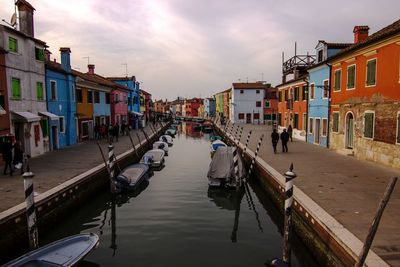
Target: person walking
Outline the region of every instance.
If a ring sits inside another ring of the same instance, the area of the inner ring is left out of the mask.
[[[121,132],[122,136],[125,136],[126,130],[126,124],[124,120],[121,126]]]
[[[5,163],[3,174],[4,175],[8,174],[7,173],[7,168],[11,169],[10,170],[10,176],[14,175],[13,174],[12,161],[12,147],[13,147],[10,140],[8,139],[6,139],[2,146],[2,152],[3,160]]]
[[[271,134],[272,143],[274,152],[276,155],[277,151],[277,145],[279,141],[279,135],[276,130],[277,129],[273,129],[273,132]]]
[[[293,129],[291,125],[289,125],[288,128],[287,132],[290,138],[291,142],[293,142],[292,136],[293,132]]]
[[[95,140],[99,140],[100,138],[100,129],[99,124],[96,123],[94,129],[95,136]]]
[[[289,141],[289,135],[287,131],[285,130],[287,129],[283,129],[283,131],[280,136],[280,137],[282,144],[282,152],[288,152],[287,142]]]
[[[16,169],[20,169],[22,175],[24,170],[23,163],[23,153],[22,146],[20,142],[16,142],[14,146],[14,151],[13,164],[15,168]]]
[[[118,123],[116,123],[113,129],[113,137],[117,138],[116,139],[116,142],[118,142],[118,140],[120,128]]]
[[[108,139],[109,143],[112,143],[114,140],[113,141],[114,137],[113,139],[114,135],[114,130],[112,125],[110,124],[109,123],[108,130]]]

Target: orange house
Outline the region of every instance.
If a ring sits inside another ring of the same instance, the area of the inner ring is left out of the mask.
[[[400,52],[400,20],[369,36],[368,35],[369,26],[355,26],[354,31],[354,45],[350,46],[331,58],[330,62],[331,68],[331,82],[330,130],[330,147],[337,150],[341,150],[361,158],[400,168]]]

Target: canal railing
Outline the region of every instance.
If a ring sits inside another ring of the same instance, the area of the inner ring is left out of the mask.
[[[316,258],[318,262],[322,262],[329,266],[354,266],[363,247],[363,243],[353,234],[300,189],[295,185],[293,185],[294,204],[292,208],[294,213],[293,216],[294,229],[297,235],[301,237],[304,242]],[[274,201],[276,205],[283,207],[285,199],[285,176],[278,172],[260,157],[257,157],[254,168],[255,173],[263,187]],[[390,266],[371,249],[364,264],[368,266]],[[229,133],[228,127],[214,123],[214,128],[222,135],[230,141],[234,140],[234,135]],[[256,156],[254,152],[243,144],[239,143],[238,148],[244,151],[244,158],[248,161]]]

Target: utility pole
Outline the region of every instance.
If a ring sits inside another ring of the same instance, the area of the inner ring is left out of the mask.
[[[90,58],[88,55],[87,57],[83,57],[83,59],[87,59],[87,65],[91,64],[90,63]]]
[[[120,65],[125,65],[125,76],[128,77],[128,67],[127,69],[128,64],[127,63],[123,63]]]

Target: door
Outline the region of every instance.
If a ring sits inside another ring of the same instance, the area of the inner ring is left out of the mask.
[[[247,113],[246,116],[246,123],[251,123],[251,116],[252,118],[251,113]]]
[[[51,127],[52,143],[52,150],[57,150],[58,148],[58,130],[57,126],[53,126]]]
[[[353,115],[352,113],[348,113],[346,117],[346,148],[352,149],[353,148],[354,130],[354,126]]]
[[[320,125],[321,121],[318,117],[315,121],[315,138],[314,143],[316,144],[320,144],[321,132]]]

